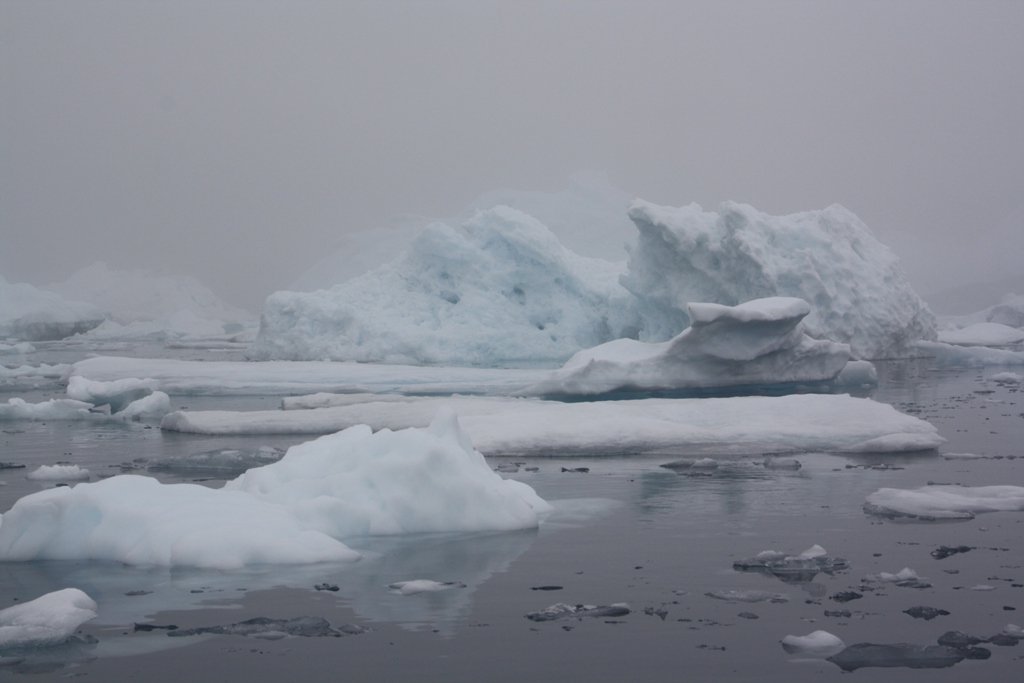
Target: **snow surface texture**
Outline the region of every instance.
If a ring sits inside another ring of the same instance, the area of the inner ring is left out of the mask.
[[[371,535],[427,532],[512,530],[538,527],[540,515],[552,510],[527,484],[501,479],[471,447],[453,412],[443,411],[426,430],[382,431],[373,434],[368,426],[359,426],[293,447],[280,462],[251,470],[217,490],[190,484],[165,485],[151,478],[125,474],[93,483],[46,490],[21,498],[0,520],[0,561],[95,559],[138,565],[188,566],[227,569],[258,563],[295,564],[329,561],[356,561],[360,556],[341,541]]]
[[[663,207],[637,200],[628,212],[640,232],[621,283],[639,299],[643,341],[657,342],[672,338],[689,324],[686,304],[696,301],[734,305],[757,298],[780,296],[800,297],[810,303],[813,312],[803,321],[809,336],[848,343],[855,357],[867,359],[903,356],[913,341],[935,339],[935,318],[907,282],[897,257],[876,239],[860,219],[840,205],[781,217],[769,216],[749,206],[725,201],[716,212],[705,212],[696,203],[682,208]]]
[[[935,358],[937,365],[977,367],[992,365],[1024,365],[1024,351],[990,348],[982,346],[962,346],[938,342],[920,341],[915,343],[914,347],[921,354]]]
[[[68,640],[82,623],[97,618],[97,604],[82,591],[75,588],[67,588],[62,590],[49,593],[28,602],[0,610],[0,653],[6,650],[47,647],[61,644]]]
[[[11,284],[0,276],[0,338],[28,341],[40,341],[62,339],[71,335],[88,331],[103,322],[104,317],[101,311],[91,304],[74,300],[66,300],[54,293],[41,290],[25,283]]]
[[[663,450],[724,453],[771,453],[813,451],[852,452],[898,452],[933,449],[945,441],[930,423],[899,412],[887,404],[848,396],[811,394],[776,397],[746,397],[703,399],[656,399],[569,403],[531,399],[467,397],[423,398],[408,402],[374,402],[310,410],[230,412],[226,411],[179,411],[168,414],[161,424],[161,429],[206,434],[305,434],[328,433],[354,425],[366,425],[375,430],[425,426],[441,406],[450,406],[461,416],[460,422],[476,448],[489,455],[537,455],[616,454]]]
[[[442,223],[431,224],[416,237],[409,250],[392,263],[332,289],[310,293],[277,292],[266,300],[257,337],[247,355],[250,359],[335,360],[421,364],[485,365],[500,362],[537,362],[568,359],[577,350],[638,333],[625,305],[628,296],[618,283],[619,267],[606,261],[581,257],[567,250],[545,226],[532,217],[504,206],[478,213],[458,231]]]
[[[1004,346],[1024,341],[1024,330],[997,323],[986,322],[973,324],[959,330],[942,331],[938,332],[938,341],[942,343],[967,346]]]
[[[849,345],[815,340],[804,334],[801,320],[812,310],[806,302],[798,298],[774,297],[751,301],[732,307],[718,304],[696,303],[686,304],[690,327],[669,341],[651,344],[627,339],[619,339],[577,353],[559,370],[550,377],[526,390],[525,395],[588,395],[627,391],[650,391],[731,386],[748,386],[831,380],[837,376],[850,359]]]
[[[976,513],[998,511],[1024,511],[1024,488],[1008,485],[977,487],[965,487],[950,485],[931,485],[912,490],[883,488],[868,496],[865,508],[867,512],[881,516],[929,519],[973,519]]]
[[[102,338],[152,336],[163,338],[220,336],[226,333],[225,325],[249,323],[253,320],[251,314],[223,302],[199,281],[187,276],[160,276],[142,270],[128,271],[109,270],[104,262],[99,262],[78,271],[62,282],[50,285],[45,288],[66,297],[87,301],[100,310],[108,322],[87,336]]]

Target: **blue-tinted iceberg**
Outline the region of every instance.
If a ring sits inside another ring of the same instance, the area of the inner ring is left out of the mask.
[[[877,240],[859,218],[841,206],[778,217],[767,215],[749,206],[728,201],[715,212],[705,212],[696,203],[680,208],[663,207],[637,200],[628,212],[640,232],[621,283],[636,296],[642,322],[640,339],[655,343],[673,338],[690,323],[686,305],[694,301],[734,305],[757,298],[783,296],[803,298],[812,308],[803,325],[811,337],[848,343],[855,357],[868,359],[900,356],[915,340],[936,338],[935,318],[909,284],[895,255]]]
[[[528,395],[588,395],[618,392],[665,391],[717,387],[770,385],[831,380],[839,374],[850,359],[850,346],[825,340],[815,340],[804,334],[802,321],[811,309],[806,302],[798,298],[774,297],[747,302],[734,307],[704,303],[691,303],[686,306],[691,326],[668,342],[646,343],[628,339],[620,339],[576,353],[563,368],[523,392]]]
[[[94,305],[80,301],[69,301],[52,292],[43,291],[25,283],[10,284],[0,276],[0,338],[30,341],[41,341],[62,339],[71,335],[91,330],[103,322],[104,316]]]
[[[346,283],[313,293],[277,292],[266,299],[258,335],[248,354],[251,359],[383,361],[387,362],[468,365],[520,361],[564,361],[577,350],[638,333],[625,305],[628,295],[618,283],[620,267],[606,261],[582,257],[567,250],[545,226],[532,217],[504,206],[477,213],[460,231],[439,223],[427,227],[414,239],[409,250],[393,262]]]

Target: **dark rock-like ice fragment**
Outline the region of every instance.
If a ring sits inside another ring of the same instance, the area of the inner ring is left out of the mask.
[[[258,617],[244,621],[231,624],[172,631],[167,634],[173,637],[182,637],[203,634],[216,634],[250,636],[274,632],[279,632],[294,636],[312,637],[341,636],[340,632],[332,628],[327,620],[320,617],[312,617],[304,616],[290,619],[275,619],[263,617]]]
[[[577,605],[573,606],[562,603],[558,603],[540,611],[528,613],[526,618],[537,622],[576,618],[580,619],[584,617],[618,617],[628,615],[631,611],[627,604],[619,603],[608,606]]]
[[[948,631],[938,638],[939,645],[957,648],[969,647],[986,641],[982,639],[972,636],[960,631]]]
[[[968,552],[973,549],[972,547],[962,545],[958,546],[941,546],[930,553],[933,558],[940,560],[955,554],[964,553]]]
[[[831,599],[836,602],[843,603],[862,598],[863,594],[852,591],[842,591],[831,596]]]
[[[945,610],[924,606],[915,606],[903,611],[907,614],[916,619],[930,620],[940,616],[947,616],[951,613]]]
[[[893,668],[902,667],[917,669],[932,668],[947,668],[963,660],[966,656],[955,648],[940,645],[928,646],[912,645],[903,643],[887,644],[857,643],[826,659],[849,673],[860,668],[875,667]]]

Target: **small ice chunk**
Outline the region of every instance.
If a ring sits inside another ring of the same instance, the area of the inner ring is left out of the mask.
[[[995,511],[1024,511],[1024,487],[1005,485],[978,487],[966,487],[947,485],[930,485],[912,490],[883,488],[868,496],[864,508],[866,513],[889,517],[906,517],[924,519],[972,519],[976,513]]]
[[[0,404],[0,421],[9,420],[31,420],[35,421],[54,420],[82,420],[95,419],[99,414],[90,412],[93,406],[88,403],[71,399],[51,399],[47,401],[33,404],[19,398],[10,398],[6,404]]]
[[[26,476],[27,479],[35,481],[84,481],[89,479],[90,473],[88,469],[82,468],[76,465],[43,465]]]
[[[941,455],[946,460],[967,460],[984,459],[988,456],[970,453],[945,453]]]
[[[822,557],[828,554],[826,550],[819,545],[816,544],[800,553],[798,557],[802,559],[812,559]]]
[[[783,603],[789,601],[789,595],[756,590],[720,590],[705,593],[706,596],[720,600],[753,603],[762,602]]]
[[[1024,381],[1024,376],[1013,372],[1002,372],[991,375],[990,379],[997,382],[1006,383],[1019,383]]]
[[[413,595],[428,592],[433,592],[458,588],[464,588],[467,584],[456,582],[440,582],[424,579],[419,579],[415,580],[401,581],[387,585],[394,592],[403,595]]]
[[[597,618],[627,616],[632,611],[627,603],[616,603],[606,606],[585,605],[581,604],[574,606],[562,603],[558,603],[540,611],[528,613],[525,617],[536,622],[575,618],[592,617]]]
[[[845,643],[838,637],[823,630],[818,630],[804,636],[787,635],[781,642],[785,652],[792,654],[807,654],[826,657],[839,652],[845,648]]]
[[[69,378],[67,393],[69,398],[89,403],[95,406],[109,405],[111,413],[118,413],[122,411],[135,401],[146,397],[153,393],[158,384],[156,380],[148,379],[126,378],[108,382],[90,380],[84,377],[76,375]]]
[[[116,416],[128,419],[152,419],[161,418],[170,412],[171,408],[169,396],[165,393],[160,391],[154,391],[149,395],[131,402],[123,410],[116,412]]]
[[[0,611],[0,653],[5,650],[55,646],[67,641],[81,624],[97,617],[97,604],[82,591],[75,588],[68,588],[46,594],[32,601],[10,607]]]

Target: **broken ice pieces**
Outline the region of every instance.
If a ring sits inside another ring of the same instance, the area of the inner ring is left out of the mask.
[[[869,582],[880,582],[891,583],[898,587],[905,587],[922,589],[932,587],[931,583],[918,576],[914,570],[909,568],[905,568],[894,574],[892,573],[882,572],[876,575],[869,575],[864,579]]]
[[[822,630],[818,630],[804,636],[787,635],[781,642],[785,651],[790,654],[800,654],[826,657],[837,653],[845,648],[845,643],[835,635]]]
[[[429,592],[433,592],[457,588],[465,588],[466,584],[458,582],[439,582],[431,580],[422,579],[396,582],[387,586],[394,592],[403,595],[412,595]]]
[[[54,465],[43,465],[26,475],[26,478],[33,481],[87,481],[90,477],[90,473],[88,469],[82,468],[76,465],[67,465],[58,464]]]
[[[558,603],[543,610],[528,613],[525,617],[533,621],[538,622],[566,619],[581,619],[585,617],[618,617],[627,615],[632,611],[627,603],[615,603],[605,606],[584,605],[580,604],[574,606],[562,603]]]
[[[965,656],[959,649],[940,645],[924,646],[901,643],[889,644],[859,643],[848,647],[827,659],[845,671],[849,672],[868,667],[883,667],[887,668],[902,667],[918,669],[929,668],[944,668],[949,667],[963,660]]]
[[[275,619],[264,617],[259,617],[231,624],[196,628],[171,630],[166,634],[171,637],[184,637],[205,634],[236,635],[267,639],[277,639],[289,636],[310,637],[339,637],[343,635],[353,635],[365,632],[364,628],[354,625],[345,625],[337,629],[333,628],[327,620],[321,617],[303,616],[289,619]]]
[[[809,582],[820,572],[831,574],[836,571],[847,569],[849,565],[848,561],[842,558],[828,556],[825,550],[819,545],[815,545],[794,556],[779,551],[765,550],[753,557],[733,562],[733,568],[740,571],[753,571],[772,574],[781,580],[791,583]]]
[[[706,596],[716,599],[734,602],[756,603],[760,602],[785,603],[789,601],[789,595],[756,590],[720,590],[705,593]]]
[[[258,448],[223,448],[191,454],[184,457],[162,458],[149,463],[147,469],[153,472],[163,472],[189,476],[202,475],[225,476],[238,475],[252,468],[267,465],[278,461],[285,455],[283,450],[268,446],[262,446]]]

